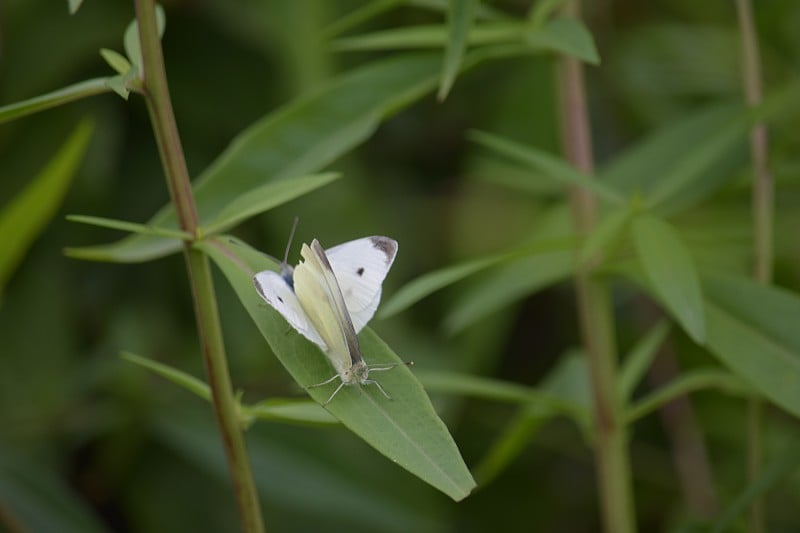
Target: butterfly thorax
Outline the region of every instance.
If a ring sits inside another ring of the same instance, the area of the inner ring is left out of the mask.
[[[368,379],[369,370],[366,364],[362,359],[354,363],[351,367],[344,370],[339,374],[343,382],[347,384],[357,383],[362,384]]]

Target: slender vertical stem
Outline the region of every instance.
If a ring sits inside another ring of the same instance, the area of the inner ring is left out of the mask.
[[[596,458],[604,528],[607,532],[626,533],[636,531],[626,430],[622,417],[622,407],[616,387],[617,361],[614,319],[609,288],[605,283],[592,277],[592,266],[580,267],[576,275],[576,289],[581,333],[589,364],[594,406],[596,437]],[[567,156],[574,165],[589,175],[594,167],[582,64],[572,57],[564,56],[561,60],[562,71],[560,80],[562,135],[562,143]],[[580,233],[587,234],[596,224],[597,206],[595,197],[585,188],[574,188],[569,195],[575,225]],[[574,17],[579,17],[579,3],[573,0],[568,7]]]
[[[750,143],[751,157],[754,169],[753,195],[754,251],[754,278],[760,283],[769,284],[772,278],[773,262],[773,246],[772,229],[774,196],[772,179],[767,166],[767,155],[768,151],[767,132],[765,124],[759,123],[754,126],[750,133]],[[747,102],[751,106],[758,106],[762,100],[762,80],[757,37],[750,0],[736,0],[736,6],[742,43],[743,84]],[[748,478],[752,483],[761,469],[763,458],[763,404],[758,398],[749,401],[747,422],[748,438]],[[753,501],[750,508],[750,530],[756,533],[765,531],[763,499],[759,498]]]
[[[212,392],[212,401],[234,488],[243,530],[249,533],[263,532],[263,524],[259,502],[246,450],[242,428],[239,423],[237,405],[230,380],[210,266],[207,257],[196,251],[187,243],[184,251],[191,285],[198,328],[207,376]],[[187,168],[169,94],[161,46],[156,23],[154,0],[136,0],[135,4],[142,51],[143,89],[172,199],[181,227],[192,235],[197,235],[198,218]]]

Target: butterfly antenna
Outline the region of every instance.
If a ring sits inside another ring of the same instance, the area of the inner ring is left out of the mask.
[[[288,257],[291,246],[296,229],[299,221],[299,217],[295,216],[290,234],[285,253],[283,261],[284,265],[288,264]]]

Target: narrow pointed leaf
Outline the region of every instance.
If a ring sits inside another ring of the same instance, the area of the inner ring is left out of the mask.
[[[423,388],[407,367],[401,366],[376,377],[393,399],[389,401],[372,387],[345,387],[326,408],[348,428],[390,459],[457,501],[466,497],[475,485],[451,436],[433,408]],[[263,302],[256,292],[251,279],[256,271],[278,267],[272,260],[235,239],[219,237],[197,243],[196,247],[211,257],[231,284],[243,305],[282,364],[302,387],[308,387],[326,380],[333,371],[322,352],[314,345],[290,328],[281,316]],[[400,362],[399,358],[368,327],[358,336],[367,364]],[[308,393],[319,403],[326,401],[331,391],[324,387],[308,389]]]
[[[114,50],[102,48],[100,50],[100,54],[110,67],[111,66],[118,74],[123,75],[129,71],[132,67],[132,66],[126,57]]]
[[[245,418],[293,423],[334,425],[340,422],[315,401],[280,398],[271,398],[252,405],[241,405],[242,414]]]
[[[700,284],[694,263],[687,249],[675,229],[662,219],[646,214],[637,217],[633,222],[632,231],[635,246],[646,275],[658,298],[696,343],[703,344],[706,339],[706,323]]]
[[[621,208],[613,211],[605,216],[591,232],[588,236],[580,250],[578,256],[578,260],[582,265],[594,258],[598,252],[602,252],[621,237],[632,215],[631,208]]]
[[[742,277],[713,273],[703,275],[703,285],[708,323],[708,349],[727,367],[768,399],[794,415],[800,418],[800,329],[797,324],[800,313],[800,297],[795,293],[774,287],[764,286]]]
[[[238,135],[231,144],[198,179],[194,184],[195,198],[202,225],[217,219],[229,205],[255,189],[317,172],[367,138],[384,117],[433,89],[436,85],[440,59],[432,55],[394,58],[354,70],[333,81],[320,91],[291,103],[266,116]],[[157,258],[180,250],[179,243],[151,236],[135,235],[111,244],[86,248],[82,256],[90,259],[125,262],[139,262]],[[172,206],[168,205],[150,220],[149,225],[177,228],[177,223]]]
[[[634,347],[624,360],[618,379],[620,397],[626,401],[631,398],[635,389],[651,365],[670,330],[670,324],[665,320],[661,320],[644,335]]]
[[[86,151],[93,129],[91,122],[81,122],[43,170],[7,205],[0,210],[0,241],[4,250],[0,257],[0,293],[14,270],[18,265],[33,242],[45,227],[56,212]]]
[[[439,85],[438,98],[440,102],[444,100],[452,87],[460,68],[467,42],[467,36],[473,21],[477,0],[451,0],[448,15],[448,37],[445,50],[444,61]]]
[[[63,88],[43,95],[19,102],[0,107],[0,124],[9,121],[86,97],[112,91],[107,85],[108,78],[96,78],[68,86]]]
[[[123,231],[157,236],[179,240],[191,240],[192,236],[188,233],[182,231],[156,227],[125,221],[100,217],[80,215],[68,215],[66,218],[68,221]]]
[[[203,381],[185,372],[169,366],[128,352],[121,353],[122,358],[134,364],[138,365],[151,371],[207,401],[211,401],[211,394],[210,387]]]
[[[345,32],[399,5],[403,4],[405,0],[374,0],[354,10],[343,16],[323,30],[323,38],[329,39]]]
[[[478,131],[474,131],[468,136],[474,141],[498,154],[535,171],[537,174],[565,185],[583,187],[593,192],[603,199],[614,204],[620,204],[623,200],[622,196],[610,186],[579,171],[562,159],[556,156],[535,148],[523,145],[496,135]]]
[[[69,12],[72,16],[73,15],[79,10],[83,2],[83,0],[68,0],[68,6]]]

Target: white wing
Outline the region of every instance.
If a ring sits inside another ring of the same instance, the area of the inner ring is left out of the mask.
[[[380,301],[382,284],[396,256],[398,245],[395,240],[381,236],[372,236],[344,243],[326,250],[325,252],[340,288],[356,332],[360,331],[374,315]]]
[[[290,325],[302,335],[326,352],[327,346],[320,335],[309,321],[307,316],[294,292],[281,275],[275,272],[267,270],[257,273],[254,277],[254,283],[257,291],[262,298],[282,315]]]

